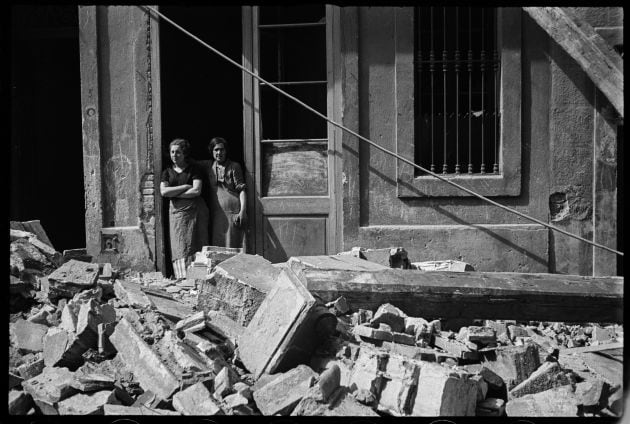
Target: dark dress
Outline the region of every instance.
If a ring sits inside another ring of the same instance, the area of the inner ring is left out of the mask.
[[[208,225],[209,213],[206,205],[202,198],[198,196],[193,198],[169,198],[169,223],[171,254],[171,258],[173,262],[183,259],[187,264],[192,261],[196,252],[200,251],[203,246],[208,245]],[[187,184],[192,185],[194,179],[199,179],[203,181],[203,172],[196,164],[189,164],[180,174],[171,167],[162,172],[161,181],[167,183],[171,187]],[[176,275],[179,279],[182,275]]]
[[[200,162],[206,172],[206,179],[208,186],[207,202],[210,210],[211,245],[216,246],[235,248],[243,247],[243,239],[244,233],[243,229],[234,223],[240,211],[241,205],[239,195],[246,187],[242,168],[238,163],[227,160],[223,166],[212,160]]]

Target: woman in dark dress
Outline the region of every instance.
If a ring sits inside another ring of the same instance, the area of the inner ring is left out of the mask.
[[[203,172],[198,166],[190,162],[188,158],[190,147],[189,141],[182,139],[174,139],[169,146],[170,157],[173,163],[171,167],[164,169],[161,176],[160,192],[162,196],[169,198],[169,221],[171,256],[175,277],[179,279],[186,276],[186,268],[194,258],[195,253],[208,243],[208,229],[209,211],[201,196]]]
[[[230,161],[227,156],[228,144],[226,140],[220,137],[215,137],[209,143],[208,148],[213,160],[203,161],[202,165],[205,169],[209,183],[208,198],[208,204],[210,211],[211,245],[232,248],[244,248],[244,238],[247,222],[246,207],[246,186],[242,168],[238,163]]]

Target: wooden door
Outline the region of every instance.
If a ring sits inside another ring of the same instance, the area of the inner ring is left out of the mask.
[[[244,137],[246,150],[245,159],[249,183],[250,219],[252,225],[248,243],[249,249],[273,262],[281,262],[292,256],[336,253],[340,246],[340,205],[336,196],[340,170],[339,150],[340,140],[339,131],[325,121],[251,76],[244,74]],[[295,7],[264,6],[243,8],[244,65],[270,83],[284,90],[333,119],[340,109],[335,69],[339,59],[333,48],[337,35],[338,9],[331,6],[316,5]]]

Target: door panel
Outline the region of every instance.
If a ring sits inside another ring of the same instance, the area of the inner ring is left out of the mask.
[[[335,251],[338,244],[336,229],[338,203],[334,197],[338,180],[336,162],[340,156],[336,149],[335,132],[327,122],[276,91],[270,85],[280,88],[322,113],[332,117],[335,88],[332,61],[332,22],[333,10],[331,6],[319,5],[303,9],[297,16],[292,7],[268,6],[244,7],[249,20],[244,19],[244,41],[249,47],[250,56],[242,61],[269,83],[244,76],[244,85],[250,84],[251,90],[244,90],[244,109],[251,114],[251,128],[245,130],[247,148],[253,152],[250,168],[255,170],[255,189],[253,206],[255,217],[255,252],[274,262],[286,261],[290,256],[327,254]]]

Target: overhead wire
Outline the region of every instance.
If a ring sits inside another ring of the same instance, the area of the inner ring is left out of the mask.
[[[325,115],[288,93],[277,87],[243,66],[220,51],[210,45],[175,22],[153,7],[149,6],[137,6],[141,8],[147,9],[174,27],[198,42],[211,51],[259,81],[293,101],[331,124],[375,148],[396,158],[401,161],[410,165],[436,178],[488,203],[528,220],[565,235],[599,248],[603,249],[620,256],[624,256],[623,252],[611,248],[571,233],[567,231],[530,216],[490,199],[427,169],[381,146],[352,130],[334,121]]]

